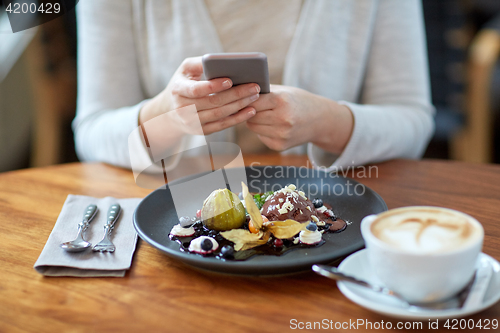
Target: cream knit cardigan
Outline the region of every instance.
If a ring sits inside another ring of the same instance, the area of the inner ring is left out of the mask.
[[[293,148],[284,153],[307,153],[314,166],[324,166],[331,170],[343,167],[396,158],[420,158],[434,130],[433,114],[434,110],[430,102],[429,81],[421,3],[416,0],[305,0],[291,45],[285,63],[283,84],[302,88],[347,105],[353,112],[355,123],[350,141],[340,156],[334,156],[311,144]],[[82,0],[78,5],[78,96],[77,115],[73,123],[78,156],[84,161],[99,161],[130,168],[129,135],[137,132],[138,114],[143,103],[163,90],[182,61],[188,57],[223,51],[213,23],[203,0]],[[138,134],[131,136],[138,152],[133,155],[137,164],[152,164],[147,151]],[[232,128],[209,136],[211,141],[232,140]],[[198,146],[203,137],[193,136],[184,139],[185,148]]]

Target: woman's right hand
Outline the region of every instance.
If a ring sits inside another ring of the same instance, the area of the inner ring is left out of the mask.
[[[260,86],[254,83],[244,84],[233,87],[230,78],[219,78],[201,82],[203,71],[201,57],[185,59],[173,76],[165,89],[159,94],[144,105],[140,112],[139,121],[141,125],[149,120],[168,112],[193,104],[196,106],[197,113],[204,134],[208,135],[225,129],[247,120],[256,114],[256,109],[248,106],[259,98]],[[193,121],[192,117],[182,117],[182,112],[178,112],[176,117],[169,118],[169,122],[161,125],[171,127],[163,129],[165,133],[170,130],[169,135],[193,134],[191,130]]]

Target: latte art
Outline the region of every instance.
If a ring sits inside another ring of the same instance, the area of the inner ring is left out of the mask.
[[[390,289],[398,293],[409,302],[425,303],[448,299],[464,288],[474,275],[477,259],[481,251],[484,235],[483,227],[475,218],[461,212],[446,208],[427,206],[411,206],[391,210],[375,215],[368,216],[363,219],[360,227],[365,243],[369,262],[376,277]]]
[[[478,239],[482,234],[482,230],[472,222],[468,216],[457,212],[439,209],[426,208],[421,210],[397,210],[381,215],[372,223],[371,230],[374,236],[386,243],[405,251],[423,253],[438,253],[452,251],[464,247]]]

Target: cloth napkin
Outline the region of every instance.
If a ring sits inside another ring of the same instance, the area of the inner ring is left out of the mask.
[[[133,214],[137,205],[142,200],[138,198],[117,199],[110,197],[98,198],[76,195],[68,195],[53,229],[39,257],[34,266],[35,270],[44,275],[51,276],[98,277],[108,276],[113,277],[123,277],[130,267],[137,240],[137,235],[133,226]],[[86,207],[91,204],[96,204],[98,208],[97,213],[84,234],[84,239],[94,245],[98,243],[103,237],[108,208],[114,203],[118,203],[121,207],[122,211],[119,218],[116,222],[110,237],[116,248],[115,252],[95,252],[90,248],[82,252],[73,253],[67,252],[60,247],[61,243],[75,239],[78,229],[78,223],[82,221]]]

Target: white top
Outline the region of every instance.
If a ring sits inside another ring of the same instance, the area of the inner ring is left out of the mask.
[[[224,52],[261,52],[266,54],[268,61],[269,79],[271,84],[282,84],[283,72],[286,56],[295,32],[304,0],[204,0],[215,27]],[[273,152],[258,137],[258,136],[247,127],[246,122],[235,125],[235,142],[243,152],[255,154]]]
[[[267,54],[270,84],[282,84],[283,72],[286,56],[295,32],[304,0],[204,0],[220,40],[224,52],[262,52]]]
[[[284,66],[283,84],[299,87],[347,105],[353,112],[355,123],[350,141],[340,156],[330,154],[311,144],[307,144],[307,152],[314,166],[327,166],[328,170],[396,158],[417,158],[421,156],[433,132],[433,108],[430,102],[429,82],[421,4],[416,0],[331,1],[327,0],[305,0]],[[185,58],[224,51],[204,0],[169,0],[155,1],[133,0],[86,0],[78,3],[78,96],[77,115],[73,123],[78,156],[85,161],[101,161],[130,168],[128,140],[129,134],[137,131],[139,110],[145,100],[154,96],[165,88],[174,72]],[[135,148],[140,152],[134,157],[145,165],[152,163],[137,133]],[[221,141],[233,138],[233,130],[229,129],[209,136],[209,141]],[[204,138],[200,136],[191,136],[182,142],[188,147],[197,147]],[[304,153],[305,145],[291,149],[283,153]]]

